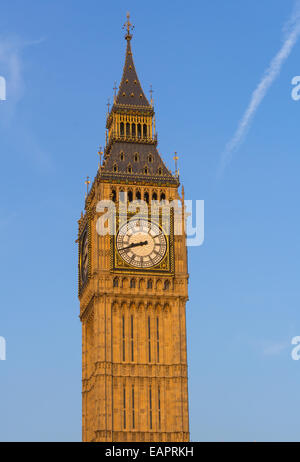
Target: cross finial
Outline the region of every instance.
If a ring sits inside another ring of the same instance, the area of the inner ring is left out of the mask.
[[[90,178],[91,177],[87,176],[85,182],[85,183],[87,186],[87,191],[85,195],[85,197],[86,199],[89,191],[89,184],[91,183]]]
[[[122,28],[127,30],[127,33],[125,37],[126,40],[131,40],[132,36],[130,33],[134,28],[134,27],[130,21],[130,14],[131,13],[127,12],[127,20],[124,24]]]
[[[116,87],[117,82],[115,80],[113,89],[114,91],[114,103],[116,101],[116,97],[117,85]]]
[[[175,162],[175,174],[178,178],[179,174],[179,169],[177,167],[177,163],[179,158],[177,154],[177,152],[173,153],[175,154],[173,158],[173,159]]]
[[[153,92],[154,92],[152,88],[152,84],[151,83],[149,92],[150,94],[150,103],[152,107],[153,105]]]
[[[98,154],[100,158],[100,160],[98,164],[98,169],[100,169],[102,161],[102,154],[103,156],[102,146],[99,146]]]

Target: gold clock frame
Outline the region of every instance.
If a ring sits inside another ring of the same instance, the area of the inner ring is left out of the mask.
[[[151,275],[162,274],[174,274],[174,215],[171,209],[170,218],[170,231],[169,236],[165,231],[161,223],[162,219],[162,213],[160,213],[158,217],[152,217],[145,214],[139,214],[136,218],[152,222],[162,230],[167,242],[167,247],[166,252],[162,260],[155,266],[148,268],[138,268],[130,266],[129,264],[122,259],[118,252],[116,244],[116,240],[120,227],[120,217],[127,218],[128,221],[138,214],[135,213],[128,213],[126,217],[120,213],[115,215],[116,222],[115,227],[116,232],[111,234],[110,239],[111,252],[110,253],[110,266],[112,272],[124,274],[146,274]]]

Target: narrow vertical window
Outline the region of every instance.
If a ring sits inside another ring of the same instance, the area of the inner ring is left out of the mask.
[[[136,126],[134,122],[132,125],[132,136],[135,137],[136,135]]]
[[[161,428],[161,409],[160,392],[160,387],[158,387],[158,426],[160,430]]]
[[[151,331],[150,316],[148,318],[148,357],[150,363],[151,361]]]
[[[134,386],[132,386],[132,428],[135,429],[135,399],[134,390]]]
[[[150,385],[149,390],[149,417],[150,429],[152,429],[152,390]]]
[[[156,322],[157,320],[156,325],[156,335],[157,351],[157,362],[159,362],[159,319],[157,316]]]
[[[134,328],[133,315],[131,315],[131,361],[134,361]]]
[[[137,134],[138,138],[141,138],[141,124],[138,124],[137,127]]]
[[[124,385],[123,390],[123,428],[126,429],[126,389]]]
[[[125,319],[123,314],[122,319],[122,347],[123,361],[125,361]]]

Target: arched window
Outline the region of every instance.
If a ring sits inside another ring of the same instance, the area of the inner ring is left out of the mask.
[[[136,135],[136,125],[134,122],[132,125],[132,136],[135,137]]]
[[[167,200],[166,199],[165,193],[161,193],[160,198],[161,201]]]
[[[124,152],[121,152],[120,155],[120,160],[123,161],[124,161]]]
[[[136,286],[136,282],[134,278],[132,278],[130,282],[130,288],[135,288]]]
[[[153,282],[150,278],[147,283],[147,287],[148,289],[152,289],[153,287]]]
[[[120,135],[123,136],[124,136],[124,124],[122,121],[120,124]]]
[[[170,284],[169,280],[165,280],[164,283],[164,290],[169,290]]]
[[[126,123],[126,136],[129,137],[130,135],[130,124],[128,123]]]
[[[152,196],[152,200],[157,200],[157,193],[155,192],[153,192]]]
[[[139,161],[139,155],[140,154],[136,153],[134,155],[134,161],[137,162]]]
[[[138,138],[141,138],[141,124],[138,124],[137,127],[137,134]]]
[[[145,167],[144,169],[144,173],[147,174],[148,174],[149,170],[148,171],[148,167]]]
[[[113,169],[114,172],[117,172],[118,171],[118,167],[117,164],[114,164]]]
[[[153,157],[150,153],[148,157],[148,162],[151,163],[153,162]]]
[[[145,123],[143,126],[143,137],[146,138],[147,136],[147,126]]]
[[[160,166],[158,169],[158,174],[161,175],[162,175],[162,169]]]
[[[116,191],[114,188],[112,191],[112,201],[115,202],[116,202]]]
[[[132,173],[132,167],[133,166],[129,165],[127,171],[128,169],[128,173]]]
[[[148,204],[149,202],[149,194],[150,193],[146,192],[144,194],[144,199]]]
[[[130,189],[128,192],[128,201],[131,202],[132,202],[133,198],[133,193]]]
[[[141,200],[141,193],[142,192],[138,191],[136,193],[136,198],[137,200]]]
[[[119,283],[118,277],[115,277],[113,280],[113,287],[118,287]]]

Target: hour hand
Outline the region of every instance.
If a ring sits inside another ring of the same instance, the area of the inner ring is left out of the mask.
[[[129,249],[134,247],[146,245],[148,244],[148,241],[142,241],[144,242],[133,243],[126,247],[124,247],[118,250],[121,250],[119,251]]]

